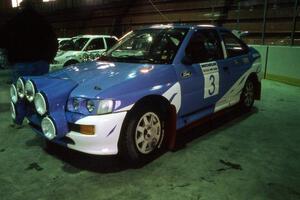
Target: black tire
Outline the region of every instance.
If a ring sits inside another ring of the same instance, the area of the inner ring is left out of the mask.
[[[64,65],[63,67],[66,67],[73,64],[77,64],[78,62],[74,60],[69,60],[71,61],[67,61]]]
[[[241,95],[240,101],[240,105],[243,110],[247,111],[251,110],[252,107],[254,103],[255,97],[255,84],[253,80],[252,79],[248,79],[245,84]]]
[[[165,114],[161,110],[156,107],[147,104],[146,106],[145,103],[142,107],[136,108],[129,113],[124,122],[119,143],[119,151],[122,158],[129,164],[135,166],[141,165],[150,161],[161,151],[164,143],[165,137],[164,128],[165,130]],[[147,120],[149,123],[145,124]]]

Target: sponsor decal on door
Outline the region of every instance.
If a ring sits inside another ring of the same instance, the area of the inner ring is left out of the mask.
[[[204,99],[210,97],[214,96],[219,94],[219,69],[217,64],[214,60],[213,62],[200,63],[200,66],[203,73],[204,79]]]

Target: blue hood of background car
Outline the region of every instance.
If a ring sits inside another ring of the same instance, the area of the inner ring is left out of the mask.
[[[172,65],[160,65],[133,63],[122,63],[118,62],[116,63],[110,62],[97,61],[93,62],[90,62],[74,65],[60,71],[49,74],[50,77],[62,79],[72,80],[77,83],[77,87],[74,88],[69,97],[97,98],[101,95],[101,98],[111,98],[116,95],[119,96],[123,94],[130,93],[146,87],[150,87],[156,84],[164,84],[159,82],[161,80],[166,82],[171,81],[164,77],[166,73],[162,72],[169,69],[170,69]],[[110,91],[106,90],[110,88]]]

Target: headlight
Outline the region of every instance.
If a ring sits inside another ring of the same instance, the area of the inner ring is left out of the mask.
[[[68,110],[82,113],[83,114],[103,114],[110,113],[113,111],[114,105],[114,101],[112,100],[108,100],[88,99],[78,98],[74,98],[68,101]]]
[[[18,101],[18,97],[17,90],[14,84],[12,84],[10,88],[10,94],[11,100],[14,104],[15,103]]]
[[[113,108],[113,101],[111,100],[88,100],[86,105],[87,109],[90,113],[94,112],[95,108],[97,108],[97,110],[96,114],[104,114],[112,112]]]
[[[45,136],[46,137],[50,140],[54,138],[55,138],[56,134],[56,130],[54,122],[48,117],[46,117],[42,120],[41,125],[41,127],[43,132]]]
[[[35,89],[34,85],[32,81],[28,80],[25,85],[25,95],[28,101],[31,102],[34,100],[35,94]]]
[[[89,112],[93,112],[95,108],[95,105],[93,101],[92,100],[88,100],[86,105],[87,109]]]
[[[11,102],[10,105],[11,116],[14,121],[16,118],[16,111],[15,106],[13,102]]]
[[[47,111],[47,105],[46,101],[44,97],[41,93],[37,93],[35,96],[34,101],[36,111],[41,115],[44,115]]]
[[[82,58],[83,62],[85,62],[89,60],[89,55],[87,54],[83,54]]]
[[[100,100],[97,111],[97,114],[100,114],[111,113],[113,109],[113,101],[111,100]]]
[[[16,83],[16,87],[18,95],[20,98],[23,98],[25,94],[24,87],[24,80],[23,82],[22,78],[18,78],[17,82]]]

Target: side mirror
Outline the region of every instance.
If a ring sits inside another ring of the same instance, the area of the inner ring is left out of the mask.
[[[182,59],[182,61],[181,62],[186,65],[192,65],[193,63],[192,57],[191,59],[189,56],[185,55]]]
[[[249,32],[247,31],[242,31],[240,35],[241,40],[242,39],[247,36],[248,36]]]
[[[240,39],[241,39],[249,34],[249,33],[250,32],[246,31],[232,30],[232,33],[237,37]]]

